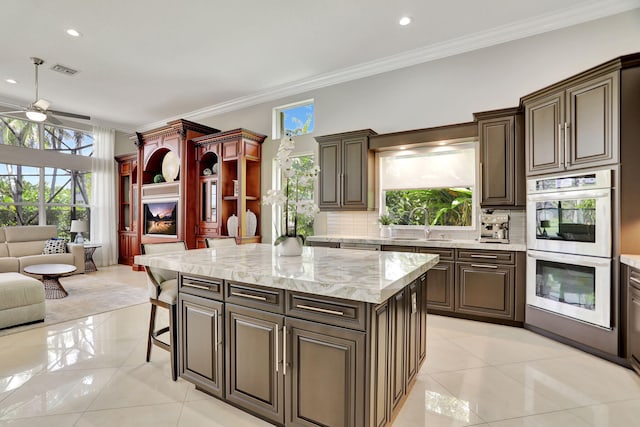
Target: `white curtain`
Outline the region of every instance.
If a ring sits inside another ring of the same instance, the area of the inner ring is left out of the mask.
[[[112,265],[117,263],[117,231],[116,227],[117,209],[116,193],[117,177],[117,167],[114,157],[115,133],[113,129],[94,127],[94,152],[92,168],[93,188],[91,222],[91,240],[102,245],[101,249],[97,249],[95,260],[98,265]]]

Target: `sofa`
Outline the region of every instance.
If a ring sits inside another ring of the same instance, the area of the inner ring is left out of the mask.
[[[40,264],[70,264],[76,266],[75,274],[85,273],[85,258],[83,244],[66,244],[67,249],[66,253],[42,254],[47,241],[57,236],[56,226],[7,226],[0,229],[0,272],[15,272],[24,274],[24,268],[29,265]]]

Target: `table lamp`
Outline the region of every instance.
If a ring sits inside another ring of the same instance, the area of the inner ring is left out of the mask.
[[[76,234],[74,242],[79,244],[84,243],[84,238],[82,233],[88,231],[88,223],[83,220],[72,220],[71,223],[70,232],[74,233],[75,232]]]

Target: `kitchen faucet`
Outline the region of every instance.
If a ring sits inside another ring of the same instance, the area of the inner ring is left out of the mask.
[[[424,228],[425,235],[425,239],[429,239],[429,238],[431,231],[428,218],[429,214],[428,208],[419,206],[420,207],[416,207],[411,210],[408,219],[410,220],[413,215],[415,211],[420,210],[424,212],[425,221]]]

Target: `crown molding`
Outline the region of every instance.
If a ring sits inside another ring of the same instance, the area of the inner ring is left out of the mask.
[[[331,72],[277,86],[245,96],[233,99],[144,126],[143,129],[151,129],[155,127],[164,126],[166,122],[180,118],[195,120],[203,119],[309,91],[416,65],[520,39],[572,26],[632,10],[640,7],[640,0],[593,0],[585,4],[565,9],[561,11],[538,16],[441,42]]]

